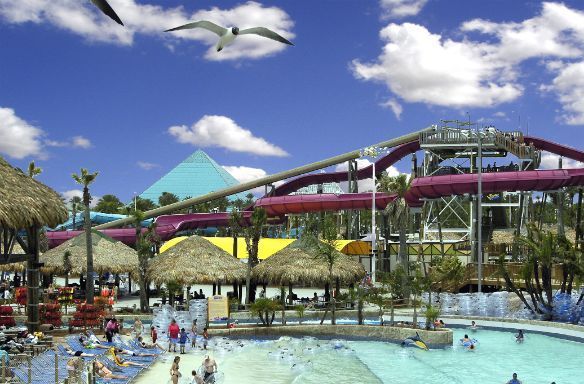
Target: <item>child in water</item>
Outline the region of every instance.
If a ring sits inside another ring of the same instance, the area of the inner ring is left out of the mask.
[[[180,332],[179,339],[180,354],[185,354],[185,347],[187,340],[189,340],[190,339],[187,334],[185,328],[182,328]]]

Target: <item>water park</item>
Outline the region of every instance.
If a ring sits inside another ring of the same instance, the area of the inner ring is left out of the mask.
[[[55,192],[3,161],[3,180],[11,180],[2,197],[2,270],[15,274],[2,282],[5,292],[14,284],[14,298],[1,307],[5,356],[2,379],[26,383],[52,383],[81,380],[147,383],[166,380],[175,356],[196,369],[204,382],[251,382],[410,382],[430,377],[437,383],[468,382],[459,375],[460,366],[473,365],[473,380],[481,384],[501,379],[531,353],[523,344],[532,344],[551,366],[561,360],[563,369],[544,371],[559,382],[569,382],[580,362],[562,359],[568,353],[576,357],[584,339],[584,313],[580,224],[583,169],[538,170],[542,151],[583,162],[584,152],[540,138],[457,122],[445,122],[401,137],[247,183],[239,184],[142,212],[130,204],[130,215],[86,211],[81,215],[69,213]],[[213,208],[220,199],[265,185],[267,194],[249,203],[236,197],[223,213]],[[407,156],[411,161],[411,176],[388,176],[385,169]],[[309,173],[338,163],[349,162],[348,172]],[[347,179],[350,193],[328,193],[324,188]],[[358,181],[374,175],[377,181],[373,191],[358,191]],[[519,372],[523,380],[536,382],[544,372],[536,368]],[[358,170],[354,160],[368,155],[374,162]],[[340,359],[350,369],[340,371],[330,367]],[[476,353],[490,356],[479,370]],[[92,252],[92,275],[88,275],[88,252]],[[87,289],[94,283],[92,304]],[[388,355],[396,364],[387,369]],[[51,370],[51,375],[39,375],[39,370]],[[212,377],[204,372],[210,361]],[[175,353],[177,343],[185,352]]]
[[[149,185],[130,199],[114,195],[120,188],[127,197],[134,186],[122,160],[133,153],[114,149],[114,142],[132,142],[122,129],[110,142],[112,149],[95,151],[93,156],[116,166],[105,172],[78,168],[77,163],[96,164],[91,157],[62,156],[79,171],[66,179],[81,190],[67,198],[62,184],[46,182],[33,160],[24,169],[22,159],[33,156],[54,166],[49,172],[64,172],[63,158],[50,159],[48,148],[91,150],[92,144],[82,135],[56,140],[12,114],[8,120],[39,136],[36,143],[44,148],[26,155],[15,154],[24,139],[0,123],[0,383],[25,384],[230,384],[427,383],[444,384],[581,384],[584,359],[584,234],[582,208],[584,189],[584,151],[577,142],[564,144],[505,118],[493,123],[488,119],[428,119],[420,125],[401,120],[402,106],[394,98],[383,103],[408,130],[383,131],[382,139],[341,143],[327,130],[327,140],[286,130],[286,140],[302,146],[309,140],[328,150],[288,160],[289,154],[225,117],[206,115],[191,127],[173,124],[166,133],[198,148],[178,164],[136,162],[144,170],[160,169],[157,177],[144,173],[140,178]],[[163,16],[171,29],[160,30],[167,49],[174,54],[176,39],[190,37],[209,46],[199,70],[205,71],[225,60],[267,58],[304,42],[289,30],[295,24],[282,9],[249,1],[216,18],[223,23],[208,21],[219,8],[192,14],[196,21],[187,22],[183,3]],[[43,11],[33,16],[34,1],[23,10],[0,0],[0,22],[60,23],[71,6],[78,11],[75,20],[58,27],[70,31],[90,21],[100,20],[97,28],[83,27],[83,37],[112,26],[117,32],[89,40],[95,52],[109,39],[129,47],[160,23],[155,12],[168,12],[167,5],[145,5],[130,1],[93,0],[82,5],[44,2]],[[255,171],[254,177],[236,178],[243,167],[230,166],[232,152],[245,152],[246,145],[285,159]],[[136,144],[140,152],[166,156],[154,133],[148,145]],[[117,184],[114,192],[94,192],[95,182],[107,176]],[[462,28],[486,33],[496,28],[477,18]],[[353,60],[351,71],[369,66],[360,80],[377,73],[373,65]],[[462,115],[462,100],[434,104]],[[383,40],[400,28],[413,26],[391,24],[379,34]],[[270,17],[283,17],[288,29],[273,28]],[[244,78],[247,64],[236,63],[231,69]],[[212,131],[207,121],[222,121],[224,132]],[[246,25],[227,27],[235,15],[246,20]],[[238,142],[222,147],[215,143],[228,141],[229,129]],[[130,16],[137,8],[150,21],[139,25],[138,14]],[[515,76],[512,66],[500,70],[502,78]],[[388,58],[399,43],[387,44],[383,53]],[[565,64],[550,60],[546,65],[556,71]],[[406,12],[427,2],[408,2]],[[248,26],[251,13],[254,25],[265,19],[266,26]],[[131,135],[150,136],[145,128]],[[226,151],[204,152],[215,146]],[[238,101],[254,98],[242,93]],[[137,81],[131,87],[150,87]],[[8,109],[0,107],[0,121]]]

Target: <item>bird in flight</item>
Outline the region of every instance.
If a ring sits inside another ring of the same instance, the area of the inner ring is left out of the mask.
[[[212,22],[203,20],[190,23],[174,28],[166,30],[166,32],[188,29],[201,28],[211,31],[219,36],[219,40],[216,45],[217,52],[221,51],[226,46],[230,44],[240,35],[253,34],[268,38],[289,45],[294,45],[294,44],[275,32],[265,27],[254,27],[240,30],[238,27],[226,28],[222,27]]]
[[[123,26],[124,24],[116,13],[106,0],[91,0],[92,3],[96,6],[106,15],[115,21],[119,24]]]

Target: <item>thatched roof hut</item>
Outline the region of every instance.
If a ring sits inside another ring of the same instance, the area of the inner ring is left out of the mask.
[[[256,266],[253,271],[254,277],[259,280],[281,285],[285,285],[302,283],[314,285],[326,284],[329,278],[329,264],[319,256],[316,247],[310,246],[301,240],[296,241]],[[362,265],[352,257],[336,251],[337,257],[333,269],[333,280],[339,279],[341,283],[349,284],[360,280],[366,273]]]
[[[247,266],[225,251],[219,248],[200,236],[192,236],[151,260],[149,271],[150,278],[157,283],[175,281],[181,284],[204,284],[220,282],[240,281],[246,278]]]
[[[26,262],[13,262],[15,263],[0,264],[0,271],[5,272],[15,272],[22,273],[26,268]],[[19,255],[26,254],[22,248],[19,243],[15,242],[12,249],[11,254],[15,254]],[[2,233],[0,231],[0,242],[4,241]]]
[[[25,174],[20,170],[14,168],[2,158],[0,156],[0,227],[6,228],[19,229],[26,228],[34,225],[41,226],[45,225],[53,227],[67,220],[67,210],[59,195],[55,191]]]
[[[93,257],[94,265],[94,271],[100,274],[107,272],[116,273],[133,272],[138,269],[138,256],[136,251],[122,243],[111,238],[97,231],[92,230]],[[62,274],[67,272],[64,269],[64,255],[67,250],[71,253],[69,258],[72,266],[70,273],[76,275],[85,274],[87,266],[86,239],[85,233],[82,233],[77,236],[48,251],[40,256],[40,261],[45,265],[40,269],[44,273],[49,273]]]

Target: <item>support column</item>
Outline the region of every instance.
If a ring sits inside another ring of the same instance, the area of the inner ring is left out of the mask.
[[[28,252],[30,256],[27,261],[27,278],[28,282],[27,297],[27,327],[30,332],[34,332],[38,330],[40,325],[39,318],[39,254],[39,228],[34,226],[29,228],[28,233]]]

